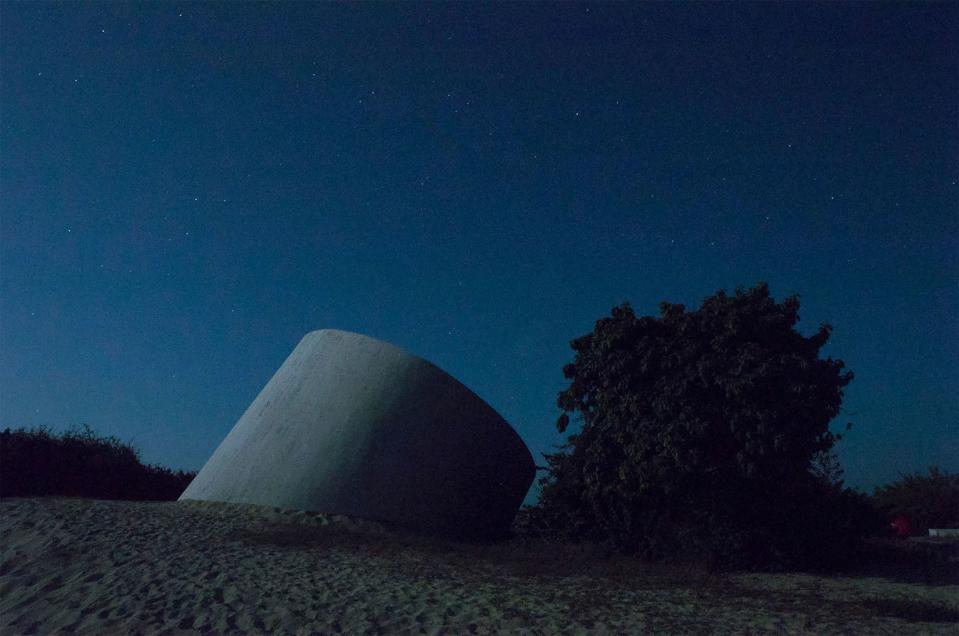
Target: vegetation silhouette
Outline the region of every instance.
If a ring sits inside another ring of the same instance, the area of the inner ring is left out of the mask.
[[[895,482],[876,488],[873,495],[874,504],[889,518],[904,514],[909,519],[913,533],[917,535],[926,535],[929,528],[959,528],[959,474],[942,471],[937,466],[930,466],[926,475],[919,472],[903,475]]]
[[[829,431],[829,422],[839,414],[844,389],[854,377],[841,360],[818,357],[832,332],[825,323],[809,338],[794,330],[799,318],[799,297],[794,295],[777,304],[764,281],[749,289],[738,288],[732,297],[720,290],[693,312],[678,304],[661,303],[661,317],[637,317],[628,303],[614,308],[609,316],[598,320],[593,331],[572,341],[575,359],[562,370],[570,385],[558,395],[560,433],[575,426],[567,442],[547,458],[548,468],[538,505],[528,511],[527,525],[568,538],[605,541],[621,550],[655,560],[692,559],[714,567],[833,567],[852,558],[862,536],[882,526],[866,495],[844,488],[832,448],[842,436]]]
[[[155,465],[143,465],[138,450],[114,437],[100,437],[86,424],[81,429],[68,431],[57,437],[44,427],[29,430],[22,428],[12,430],[8,428],[0,432],[0,497],[54,496],[69,496],[105,499],[147,500],[176,500],[197,473],[177,471]]]

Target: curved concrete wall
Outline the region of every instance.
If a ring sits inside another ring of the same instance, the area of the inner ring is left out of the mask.
[[[238,502],[342,514],[387,521],[422,530],[454,535],[487,537],[505,534],[536,473],[529,450],[508,423],[469,389],[432,364],[393,345],[357,334],[332,329],[308,333],[256,398],[179,499]]]

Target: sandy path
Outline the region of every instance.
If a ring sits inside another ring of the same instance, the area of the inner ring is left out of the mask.
[[[559,575],[512,548],[443,544],[385,534],[373,524],[357,524],[346,519],[222,504],[117,502],[70,499],[8,499],[0,502],[0,634],[92,633],[274,633],[281,634],[344,633],[612,634],[629,633],[957,633],[956,623],[919,623],[879,616],[856,603],[869,598],[925,599],[959,609],[959,587],[910,585],[878,579],[837,579],[799,575],[743,575],[704,579],[633,571],[628,575]]]

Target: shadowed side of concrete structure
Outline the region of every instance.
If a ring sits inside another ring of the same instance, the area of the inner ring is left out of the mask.
[[[342,514],[390,522],[428,532],[456,536],[487,538],[505,534],[536,473],[529,450],[508,423],[478,396],[436,366],[393,345],[357,334],[330,329],[308,333],[238,421],[179,499],[225,501]]]

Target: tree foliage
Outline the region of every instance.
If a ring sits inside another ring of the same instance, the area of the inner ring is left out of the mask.
[[[575,359],[562,370],[570,385],[559,394],[559,432],[574,431],[559,452],[547,456],[548,469],[537,514],[542,523],[575,537],[610,540],[622,548],[656,558],[681,552],[724,563],[790,561],[794,555],[820,549],[808,531],[811,524],[855,524],[848,511],[854,497],[843,490],[828,456],[840,435],[830,432],[829,422],[839,414],[844,388],[853,379],[842,361],[818,357],[832,330],[827,323],[807,338],[794,329],[799,319],[797,295],[776,304],[764,282],[750,289],[738,288],[732,297],[720,290],[692,312],[679,304],[662,303],[660,317],[637,317],[628,303],[614,308],[610,316],[598,320],[593,331],[571,342]]]
[[[926,534],[929,528],[959,528],[959,474],[945,472],[933,465],[926,476],[919,472],[903,475],[895,482],[876,488],[873,495],[874,503],[888,516],[905,515],[909,518],[913,531],[919,534]]]

